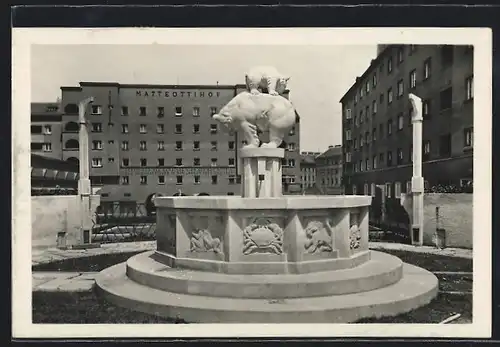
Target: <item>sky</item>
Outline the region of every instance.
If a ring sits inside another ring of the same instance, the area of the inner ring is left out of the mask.
[[[276,67],[280,72],[291,77],[289,81],[290,98],[301,117],[300,133],[301,151],[324,151],[331,145],[341,144],[341,108],[340,99],[369,65],[376,55],[376,45],[353,46],[325,45],[256,46],[212,45],[169,45],[150,44],[146,45],[33,45],[31,53],[31,102],[53,102],[61,95],[60,86],[77,86],[81,81],[150,84],[233,84],[244,83],[245,72],[251,67],[264,65]]]

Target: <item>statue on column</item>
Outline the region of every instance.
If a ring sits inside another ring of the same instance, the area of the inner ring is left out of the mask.
[[[269,131],[269,143],[262,143],[261,147],[278,148],[281,144],[286,133],[292,128],[296,121],[296,110],[289,100],[281,95],[287,90],[287,85],[289,77],[281,75],[274,67],[257,67],[249,70],[249,72],[245,75],[247,90],[238,94],[216,114],[212,118],[219,122],[229,129],[237,132],[241,134],[247,143],[245,147],[259,147],[260,141],[259,136],[259,132]],[[268,91],[268,93],[262,93],[259,89]]]

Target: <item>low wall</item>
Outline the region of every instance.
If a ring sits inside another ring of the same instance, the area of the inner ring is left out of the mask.
[[[454,194],[428,193],[424,195],[424,230],[423,239],[424,245],[435,245],[435,233],[437,227],[445,229],[446,237],[446,247],[472,248],[473,242],[473,194]],[[412,201],[406,194],[402,194],[402,204],[408,212],[411,220],[412,212]],[[439,207],[438,222],[436,215],[436,207]]]
[[[57,236],[59,232],[66,232],[66,245],[73,245],[80,244],[83,242],[80,230],[80,219],[79,204],[80,198],[77,194],[72,196],[31,196],[31,203],[32,241],[32,248],[51,248],[57,246]],[[94,212],[99,203],[99,196],[91,196]]]

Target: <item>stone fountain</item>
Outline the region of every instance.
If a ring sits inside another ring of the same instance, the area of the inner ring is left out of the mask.
[[[240,93],[212,117],[242,135],[248,145],[238,150],[242,162],[242,196],[159,197],[154,200],[157,210],[157,249],[131,257],[127,262],[113,266],[101,272],[95,281],[99,293],[115,304],[138,311],[166,317],[179,318],[187,322],[214,323],[339,323],[354,322],[363,318],[397,315],[427,304],[436,296],[438,281],[433,274],[423,269],[404,263],[397,257],[368,249],[368,228],[370,196],[282,196],[281,163],[285,151],[279,147],[285,133],[295,124],[295,109],[289,100],[279,95],[279,77],[275,94],[257,92],[250,84],[249,91]],[[269,131],[270,141],[259,146],[258,130]]]

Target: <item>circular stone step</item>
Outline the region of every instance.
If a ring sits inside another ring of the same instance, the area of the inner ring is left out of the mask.
[[[437,295],[438,281],[434,275],[426,270],[407,264],[403,264],[403,276],[397,283],[371,291],[351,294],[316,297],[285,299],[253,299],[229,298],[173,293],[145,286],[133,281],[126,276],[126,264],[122,263],[104,270],[96,277],[96,286],[98,293],[111,302],[119,306],[142,312],[165,317],[180,318],[187,322],[220,323],[343,323],[354,322],[362,318],[387,316],[391,316],[406,312],[427,304]]]
[[[317,272],[305,274],[245,275],[206,272],[175,268],[171,268],[151,258],[153,251],[144,253],[131,257],[127,262],[126,273],[129,279],[145,286],[174,293],[219,297],[240,298],[271,298],[275,299],[337,295],[368,291],[394,284],[401,279],[403,263],[399,258],[382,252],[371,252],[371,260],[355,268],[324,272]]]

